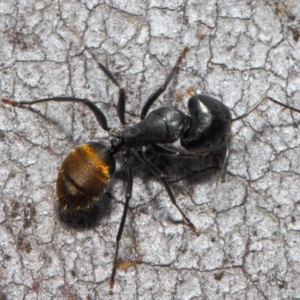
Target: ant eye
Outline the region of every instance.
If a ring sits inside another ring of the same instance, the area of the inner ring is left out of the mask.
[[[221,108],[221,106],[217,104],[215,104],[214,107],[216,110],[220,110]]]

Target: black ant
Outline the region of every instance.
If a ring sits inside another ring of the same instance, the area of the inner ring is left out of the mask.
[[[113,289],[118,257],[119,244],[123,231],[132,191],[133,180],[131,168],[128,162],[131,155],[135,153],[138,158],[155,176],[161,180],[171,200],[182,216],[186,224],[197,234],[196,228],[177,204],[171,188],[162,171],[148,159],[142,147],[152,146],[162,153],[178,154],[177,152],[160,144],[172,143],[180,139],[182,147],[191,152],[183,155],[203,155],[226,147],[226,152],[221,174],[221,179],[224,183],[230,150],[231,132],[232,122],[245,118],[266,99],[300,114],[299,110],[284,104],[270,97],[266,97],[257,103],[246,113],[236,118],[232,118],[230,111],[222,102],[209,96],[197,94],[191,97],[188,102],[189,115],[173,106],[160,107],[148,114],[149,109],[165,90],[176,73],[181,62],[189,48],[185,47],[181,52],[175,65],[166,78],[164,83],[149,97],[142,109],[140,122],[125,129],[111,141],[111,145],[109,149],[99,142],[91,142],[77,146],[65,159],[60,168],[56,184],[58,201],[60,209],[67,211],[78,210],[90,207],[103,197],[113,179],[115,171],[115,155],[121,152],[123,160],[123,166],[127,183],[124,208],[116,239],[116,245],[113,268],[110,283],[110,289]],[[51,101],[62,102],[78,102],[87,106],[94,114],[101,127],[106,131],[110,131],[105,115],[97,106],[87,99],[68,97],[53,97],[27,102],[17,102],[3,98],[3,103],[15,106],[29,105]],[[117,114],[121,123],[125,125],[125,103],[126,97],[125,92],[109,69],[99,62],[99,67],[106,75],[119,89],[119,98],[117,106]]]

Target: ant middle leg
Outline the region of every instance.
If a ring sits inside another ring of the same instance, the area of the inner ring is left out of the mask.
[[[153,104],[166,89],[168,85],[176,73],[181,62],[186,53],[189,49],[190,48],[186,46],[181,52],[177,60],[175,65],[170,72],[167,77],[165,81],[154,93],[150,95],[143,107],[142,110],[141,115],[141,119],[144,119],[148,112],[150,108]]]
[[[144,163],[148,170],[152,172],[157,178],[161,180],[168,194],[170,199],[174,206],[175,206],[182,216],[186,223],[190,228],[192,230],[198,235],[199,235],[194,225],[185,214],[178,205],[175,198],[174,194],[167,180],[166,181],[166,177],[160,169],[148,159],[142,151],[138,151],[139,159],[142,163]]]

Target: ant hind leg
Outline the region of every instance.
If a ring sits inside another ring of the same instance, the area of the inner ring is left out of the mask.
[[[126,192],[124,209],[118,231],[116,239],[116,246],[115,250],[114,263],[111,277],[110,282],[110,287],[111,295],[114,285],[114,280],[116,272],[117,266],[118,255],[119,245],[122,235],[125,223],[128,210],[129,201],[130,201],[132,194],[133,179],[132,174],[131,168],[127,166],[124,166],[125,173],[127,185]]]
[[[22,101],[20,102],[14,101],[7,99],[2,99],[2,102],[9,105],[23,107],[21,106],[27,105],[31,106],[31,105],[40,103],[53,101],[56,102],[78,102],[83,104],[87,106],[94,114],[97,120],[100,125],[105,131],[109,131],[110,129],[107,124],[107,120],[104,114],[101,109],[94,104],[94,103],[87,99],[84,99],[72,97],[51,97],[53,98],[48,98],[40,99],[32,101]]]

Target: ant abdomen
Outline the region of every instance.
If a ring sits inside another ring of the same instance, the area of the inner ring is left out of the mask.
[[[87,143],[75,147],[69,155],[65,159],[61,165],[57,179],[57,201],[58,199],[60,209],[67,210],[89,208],[92,204],[96,202],[103,196],[110,184],[114,174],[115,168],[115,160],[109,150],[100,143]]]

